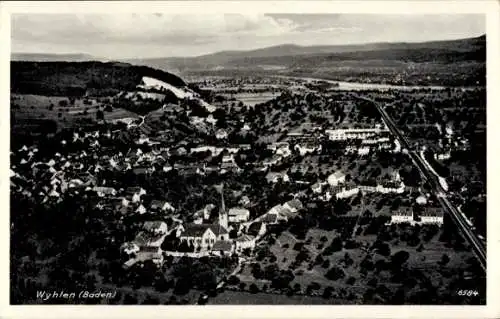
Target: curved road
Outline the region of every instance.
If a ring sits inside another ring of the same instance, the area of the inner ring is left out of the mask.
[[[370,99],[353,94],[353,97],[369,102],[373,103],[381,115],[386,125],[391,132],[398,139],[402,146],[408,150],[408,154],[414,163],[431,186],[435,195],[443,208],[452,218],[472,247],[483,269],[486,270],[486,248],[483,242],[467,223],[462,215],[450,202],[447,197],[447,191],[443,188],[439,182],[438,177],[429,170],[424,161],[405,136],[403,136],[392,119],[378,103]]]

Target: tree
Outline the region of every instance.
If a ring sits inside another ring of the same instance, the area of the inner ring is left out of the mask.
[[[252,294],[256,294],[256,293],[260,292],[260,290],[255,283],[252,283],[249,288],[249,290]]]
[[[99,109],[96,113],[96,119],[99,120],[104,120],[104,112],[100,110]]]
[[[390,246],[386,243],[380,243],[377,248],[377,253],[383,256],[387,257],[391,255],[391,251]]]
[[[356,280],[355,278],[351,276],[351,277],[348,278],[346,282],[348,285],[352,285],[354,284]]]
[[[322,287],[321,286],[320,284],[316,282],[312,282],[312,283],[308,285],[306,290],[306,294],[310,295],[313,291],[318,290]]]
[[[449,256],[447,254],[443,254],[441,259],[439,263],[441,266],[445,266],[450,260]]]
[[[159,299],[155,297],[148,295],[145,299],[142,304],[149,305],[156,305],[160,304]]]
[[[327,259],[325,260],[324,260],[322,264],[322,268],[325,268],[326,269],[330,267],[330,261],[331,260]]]
[[[334,288],[330,286],[325,288],[322,296],[323,298],[328,299],[332,297],[333,296]]]
[[[368,286],[375,288],[377,287],[378,281],[376,278],[373,278],[369,280],[367,284],[368,284]]]
[[[137,305],[138,303],[138,301],[135,295],[130,294],[126,294],[124,298],[123,304],[133,305]]]
[[[334,266],[325,274],[325,276],[327,279],[335,281],[344,277],[345,277],[345,273],[341,268]]]
[[[394,268],[395,267],[399,267],[408,260],[409,256],[410,256],[408,252],[404,251],[400,251],[391,256],[391,262]]]
[[[179,295],[184,295],[188,293],[190,291],[191,287],[191,282],[188,280],[184,278],[178,278],[175,284],[174,290],[174,294]]]
[[[231,275],[228,279],[227,281],[228,285],[233,285],[235,286],[239,284],[240,283],[240,279],[237,276]]]
[[[166,292],[170,288],[170,284],[164,276],[163,274],[162,274],[155,279],[154,283],[154,287],[157,291],[162,292]]]

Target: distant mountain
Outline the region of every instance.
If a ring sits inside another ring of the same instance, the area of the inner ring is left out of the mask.
[[[95,61],[102,61],[105,59],[98,58],[88,54],[54,54],[32,53],[11,53],[11,61],[21,61],[44,62],[72,62]]]
[[[404,42],[396,43],[375,43],[352,45],[302,46],[291,44],[287,44],[246,51],[223,51],[203,56],[182,58],[183,57],[144,59],[130,59],[125,61],[134,64],[141,64],[163,69],[174,70],[178,72],[219,68],[246,66],[250,64],[266,64],[281,65],[288,68],[291,61],[306,60],[316,57],[333,60],[362,60],[366,59],[389,60],[398,60],[419,62],[426,61],[436,61],[440,62],[453,61],[455,56],[459,59],[485,59],[486,35],[479,37],[455,40],[437,41],[417,43]]]

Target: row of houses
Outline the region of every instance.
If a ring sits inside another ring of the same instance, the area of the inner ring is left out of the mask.
[[[421,224],[433,224],[442,225],[444,221],[444,213],[442,208],[432,207],[426,207],[420,212],[416,213],[412,207],[408,207],[404,206],[399,208],[398,210],[392,212],[390,224],[408,223],[412,225]]]

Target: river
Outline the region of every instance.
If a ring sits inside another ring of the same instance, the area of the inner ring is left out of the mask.
[[[405,90],[405,91],[426,89],[435,90],[444,90],[449,88],[445,86],[411,86],[399,85],[376,83],[369,83],[353,82],[337,81],[318,78],[304,77],[282,76],[275,76],[281,78],[304,80],[309,82],[314,81],[321,81],[333,84],[338,84],[338,87],[332,89],[345,90],[380,90],[384,91],[389,90]],[[453,89],[472,90],[479,87],[450,87]]]

